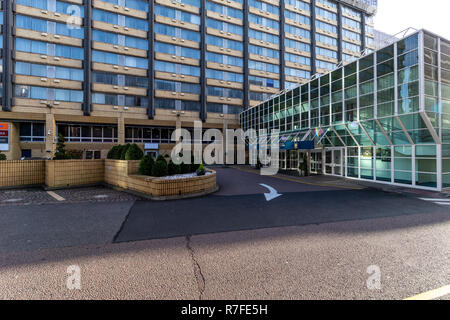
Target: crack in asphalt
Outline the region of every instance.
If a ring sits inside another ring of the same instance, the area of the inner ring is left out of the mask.
[[[122,222],[122,223],[119,229],[114,236],[112,240],[112,243],[117,243],[117,240],[120,234],[124,228],[124,227],[126,223],[127,222],[132,210],[134,207],[136,203],[136,200],[133,200],[133,202],[130,207],[127,213],[127,214]]]
[[[195,280],[196,280],[199,293],[199,300],[202,300],[206,285],[205,277],[204,276],[202,272],[201,267],[197,260],[195,256],[195,252],[192,247],[191,244],[191,236],[189,235],[187,236],[186,237],[186,247],[191,257],[192,263],[193,264]]]

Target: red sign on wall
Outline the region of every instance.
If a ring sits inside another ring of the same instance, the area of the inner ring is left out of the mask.
[[[8,123],[0,123],[0,130],[8,130],[9,128],[9,127]]]
[[[9,132],[4,130],[0,130],[0,137],[8,137],[9,133]]]

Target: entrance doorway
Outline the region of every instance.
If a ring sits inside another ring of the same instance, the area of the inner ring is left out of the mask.
[[[311,151],[310,162],[310,173],[313,174],[318,175],[323,174],[322,167],[322,150],[318,150],[320,151]]]
[[[330,175],[343,176],[344,174],[344,156],[345,156],[344,152],[345,148],[328,148],[325,152],[325,173]]]

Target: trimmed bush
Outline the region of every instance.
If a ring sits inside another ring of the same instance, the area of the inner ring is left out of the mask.
[[[151,155],[145,155],[141,160],[139,164],[139,174],[144,175],[151,176],[152,174],[152,169],[154,165],[155,162]]]
[[[168,166],[165,160],[163,161],[156,161],[152,168],[152,176],[156,177],[160,177],[167,176],[168,174]]]
[[[122,146],[121,154],[120,159],[121,160],[125,160],[125,157],[127,152],[131,145],[129,143],[124,146]]]
[[[4,161],[7,160],[6,155],[2,153],[0,153],[0,161]]]
[[[172,160],[170,160],[168,166],[168,174],[170,175],[174,175],[179,174],[181,173],[181,169],[180,165],[178,165],[172,162]]]
[[[191,165],[189,164],[182,163],[181,166],[181,174],[184,174],[191,173]]]
[[[158,155],[157,159],[155,160],[158,161],[166,161],[164,156],[162,155]]]
[[[142,150],[136,145],[138,144],[132,144],[128,149],[125,155],[125,160],[140,160],[143,158],[144,154]]]
[[[196,171],[197,176],[204,176],[206,172],[204,168],[203,164],[200,164],[197,170]]]
[[[118,160],[120,159],[122,149],[120,145],[119,145],[112,147],[110,151],[109,151],[107,155],[107,159]]]

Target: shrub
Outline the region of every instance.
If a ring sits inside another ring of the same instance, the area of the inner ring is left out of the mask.
[[[141,160],[139,164],[139,174],[144,175],[151,176],[152,174],[152,169],[154,165],[154,159],[150,156],[152,155],[145,155]]]
[[[131,145],[129,143],[127,144],[126,145],[121,147],[121,151],[120,160],[125,160],[125,157],[127,152]]]
[[[168,174],[170,175],[174,175],[179,174],[181,173],[181,169],[180,165],[178,165],[172,162],[172,160],[170,160],[168,166]]]
[[[4,161],[7,160],[6,155],[2,153],[0,153],[0,161]]]
[[[118,160],[120,159],[122,149],[120,145],[118,145],[111,148],[107,155],[107,159]]]
[[[205,175],[206,172],[204,168],[203,164],[200,164],[196,172],[197,176],[201,176]]]
[[[67,153],[65,147],[65,140],[64,136],[60,133],[58,135],[58,139],[55,156],[54,156],[53,160],[64,160],[71,159],[70,155],[68,154]]]
[[[189,164],[182,163],[181,166],[181,174],[184,174],[191,173],[191,165]]]
[[[125,160],[140,160],[143,158],[144,154],[142,150],[135,144],[132,144],[128,149],[125,155]]]
[[[157,159],[155,160],[158,161],[166,161],[164,156],[162,155],[158,155]]]
[[[168,174],[168,166],[166,162],[167,161],[156,161],[152,168],[152,176],[156,177],[160,177],[167,176]]]

